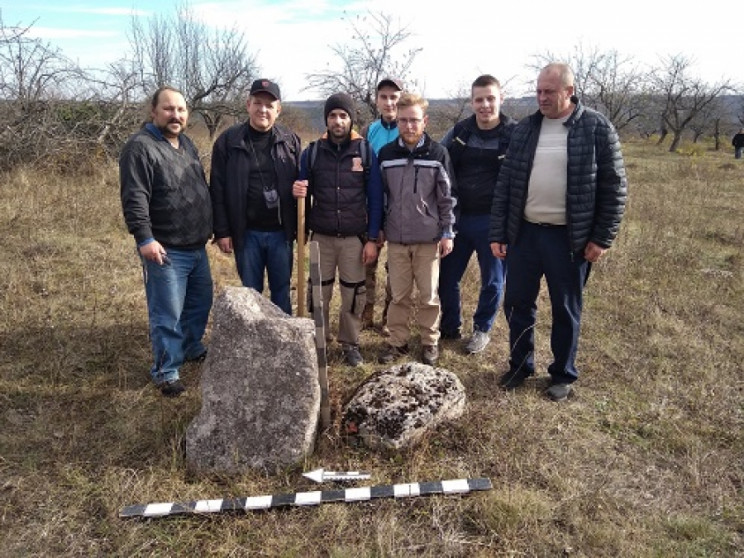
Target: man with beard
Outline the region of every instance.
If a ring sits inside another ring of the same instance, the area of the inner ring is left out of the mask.
[[[329,332],[329,307],[337,270],[339,278],[341,299],[338,336],[347,364],[358,367],[363,361],[359,347],[362,314],[365,302],[365,265],[372,263],[377,257],[377,242],[381,224],[383,199],[380,173],[375,154],[360,135],[351,128],[356,113],[353,99],[345,93],[336,93],[327,99],[324,109],[327,132],[303,151],[301,158],[300,179],[293,184],[293,193],[296,198],[310,197],[308,213],[308,227],[319,247],[325,331]]]
[[[389,346],[379,355],[379,362],[386,364],[407,353],[410,334],[409,321],[412,312],[412,296],[414,284],[418,291],[418,306],[416,314],[422,344],[422,362],[434,366],[440,356],[438,351],[440,306],[438,291],[440,258],[448,255],[452,251],[455,200],[452,191],[453,172],[447,150],[426,133],[428,101],[416,94],[403,93],[398,102],[398,122],[400,137],[382,148],[379,157],[387,199],[384,230],[387,243],[389,271],[392,299],[388,312]]]
[[[211,235],[212,215],[209,191],[197,150],[192,142],[183,132],[188,120],[188,110],[182,93],[172,87],[160,87],[151,99],[151,121],[129,139],[123,149],[119,159],[122,208],[128,230],[134,237],[142,264],[154,361],[150,372],[154,383],[165,397],[176,397],[186,390],[178,375],[184,361],[200,361],[207,353],[202,341],[213,299],[213,284],[205,245]]]

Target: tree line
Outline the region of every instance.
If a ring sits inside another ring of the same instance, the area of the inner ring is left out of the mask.
[[[31,36],[32,25],[8,25],[0,18],[0,171],[22,164],[53,165],[62,169],[74,169],[79,163],[115,156],[127,137],[140,126],[146,115],[147,95],[163,84],[181,88],[192,113],[203,123],[211,139],[227,124],[244,117],[245,95],[260,69],[255,55],[249,49],[245,34],[235,28],[212,29],[195,19],[189,5],[183,3],[170,16],[154,16],[145,20],[133,16],[128,35],[130,51],[104,68],[93,71],[79,67],[54,46]],[[744,102],[740,87],[727,80],[712,84],[693,75],[691,60],[682,54],[661,58],[657,67],[646,69],[616,51],[602,51],[578,45],[571,53],[559,55],[549,52],[535,54],[529,67],[535,72],[548,61],[561,60],[570,64],[576,74],[576,92],[583,103],[608,115],[621,134],[649,136],[657,133],[660,145],[671,137],[669,151],[676,151],[685,133],[695,141],[705,136],[714,137],[716,147],[744,123]],[[323,96],[343,90],[351,94],[361,108],[358,120],[361,124],[375,117],[375,86],[383,76],[395,75],[415,89],[411,68],[421,48],[405,49],[411,30],[388,14],[369,12],[363,16],[344,17],[349,29],[346,42],[330,46],[333,62],[323,70],[307,74],[308,88]],[[469,89],[453,93],[451,101],[433,106],[431,116],[443,126],[451,125],[468,113]],[[512,101],[513,116],[524,116],[527,109]],[[285,110],[283,117],[302,123],[301,114]]]

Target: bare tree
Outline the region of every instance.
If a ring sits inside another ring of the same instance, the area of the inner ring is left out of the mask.
[[[338,59],[337,63],[329,63],[326,70],[307,74],[308,84],[305,90],[316,89],[325,96],[341,91],[348,93],[359,104],[367,109],[368,114],[359,115],[360,124],[366,123],[370,117],[377,117],[376,104],[376,85],[384,77],[395,76],[411,85],[416,82],[409,77],[410,67],[423,48],[410,48],[397,57],[397,51],[411,35],[407,26],[403,26],[388,14],[370,12],[363,16],[357,16],[352,19],[345,17],[351,28],[348,43],[335,45],[330,48]]]
[[[3,124],[0,130],[0,159],[4,168],[21,163],[31,163],[44,160],[49,162],[51,153],[61,151],[65,144],[65,113],[62,109],[60,101],[65,98],[73,98],[80,74],[78,69],[58,50],[40,40],[29,37],[30,26],[6,26],[0,17],[0,120]]]
[[[211,138],[216,134],[226,116],[236,114],[242,110],[242,102],[257,71],[255,56],[249,53],[246,39],[243,33],[234,28],[227,28],[210,31],[205,24],[198,22],[187,2],[178,6],[174,17],[169,18],[156,16],[144,23],[135,17],[132,22],[130,40],[134,59],[142,70],[140,80],[143,90],[147,92],[166,84],[176,86],[182,90],[192,113],[198,114],[204,122]]]
[[[676,152],[684,131],[689,128],[691,122],[703,114],[720,95],[732,89],[730,82],[725,81],[710,85],[701,79],[689,75],[692,62],[687,57],[678,54],[662,60],[663,64],[650,75],[654,92],[663,101],[661,116],[663,127],[669,130],[673,136],[669,151]]]
[[[537,71],[550,62],[563,61],[573,69],[575,80],[575,93],[585,105],[600,111],[610,119],[619,131],[626,127],[642,115],[642,94],[647,82],[646,73],[636,65],[631,57],[624,56],[614,50],[604,52],[595,47],[586,47],[580,43],[574,48],[572,53],[565,56],[557,56],[550,52],[533,56],[534,61],[530,66]]]

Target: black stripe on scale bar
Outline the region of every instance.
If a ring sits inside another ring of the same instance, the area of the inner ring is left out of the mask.
[[[202,500],[185,503],[155,503],[143,505],[139,504],[123,507],[118,516],[124,518],[140,517],[153,518],[175,515],[264,510],[292,506],[309,506],[335,502],[358,502],[381,498],[403,498],[441,494],[462,494],[474,491],[483,491],[492,489],[492,484],[489,478],[478,478],[474,479],[460,479],[352,488],[258,496],[242,498]]]

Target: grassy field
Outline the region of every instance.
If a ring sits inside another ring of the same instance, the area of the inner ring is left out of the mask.
[[[185,397],[165,401],[149,382],[149,349],[144,295],[134,247],[121,218],[116,167],[104,163],[92,176],[74,177],[19,170],[0,179],[0,556],[278,556],[289,557],[472,556],[744,556],[744,258],[744,165],[730,154],[690,149],[686,154],[670,154],[652,144],[630,143],[624,146],[630,185],[629,208],[616,245],[594,270],[587,289],[576,398],[559,405],[541,396],[547,382],[549,306],[543,296],[538,317],[538,377],[513,394],[500,391],[496,381],[507,365],[507,332],[500,314],[486,353],[465,357],[456,342],[445,342],[440,364],[459,375],[470,399],[465,417],[436,431],[412,451],[380,453],[346,445],[334,430],[319,437],[316,453],[298,467],[275,476],[249,472],[237,478],[193,478],[186,473],[181,449],[185,429],[199,409],[199,365],[187,365],[182,373],[189,390]],[[252,513],[149,520],[121,520],[117,514],[127,504],[257,495],[318,489],[300,473],[322,466],[332,470],[370,470],[374,484],[485,476],[492,479],[494,490],[466,495],[340,504]],[[336,421],[340,404],[366,376],[380,368],[372,362],[384,340],[373,332],[364,332],[362,352],[368,362],[358,370],[345,367],[333,346],[329,373]],[[232,260],[209,248],[217,288],[239,284]],[[467,334],[477,290],[476,267],[471,265],[464,284]]]

